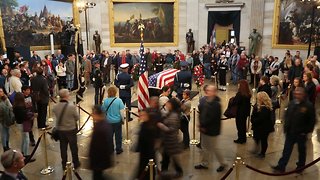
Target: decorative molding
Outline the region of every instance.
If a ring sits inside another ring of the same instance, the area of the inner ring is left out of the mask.
[[[208,8],[215,8],[220,7],[218,8],[223,7],[238,7],[242,8],[245,4],[246,3],[241,3],[242,2],[238,3],[209,3],[205,4],[205,7]]]
[[[216,0],[216,3],[233,3],[235,1],[233,0]]]

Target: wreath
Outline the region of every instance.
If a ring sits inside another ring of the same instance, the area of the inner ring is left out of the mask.
[[[198,88],[202,86],[204,84],[204,80],[203,67],[202,65],[198,65],[194,67],[194,71],[193,75],[195,83],[196,84]]]

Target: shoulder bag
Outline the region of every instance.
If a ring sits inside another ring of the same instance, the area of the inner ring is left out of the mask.
[[[59,141],[60,140],[59,133],[57,127],[54,127],[52,130],[51,134],[51,138],[56,141]],[[57,122],[57,126],[59,126],[61,123],[62,118],[65,112],[66,108],[68,104],[68,101],[64,106],[61,113]]]

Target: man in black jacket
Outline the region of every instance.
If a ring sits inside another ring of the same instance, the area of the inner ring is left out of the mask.
[[[5,151],[1,156],[1,163],[3,166],[5,170],[4,171],[0,176],[0,180],[27,180],[27,179],[23,174],[21,171],[21,169],[25,166],[24,159],[25,159],[22,153],[18,151],[11,149],[12,150]]]
[[[43,75],[43,69],[41,68],[37,68],[36,73],[37,75],[33,78],[31,80],[31,86],[33,99],[36,104],[36,109],[38,113],[37,122],[38,128],[44,128],[48,125],[46,125],[47,112],[47,108],[49,101],[49,90],[48,83],[46,79]]]
[[[101,96],[102,89],[103,85],[102,77],[102,73],[100,69],[100,65],[99,61],[96,61],[95,63],[94,78],[93,77],[95,92],[95,105],[100,104],[101,104],[102,101],[100,96]]]
[[[197,169],[208,169],[209,162],[212,153],[214,153],[220,164],[220,166],[217,170],[218,173],[224,170],[226,166],[226,164],[223,157],[217,148],[218,135],[220,135],[221,127],[221,106],[219,97],[216,96],[217,90],[215,86],[209,85],[206,89],[206,96],[202,103],[200,104],[198,108],[200,112],[199,118],[200,120],[201,143],[203,153],[202,162],[194,167]]]
[[[299,144],[298,145],[299,159],[297,163],[297,169],[299,169],[305,165],[306,159],[306,148],[307,134],[312,132],[314,128],[316,120],[315,110],[311,102],[309,102],[306,98],[305,90],[301,87],[297,87],[294,92],[294,100],[290,102],[287,110],[285,115],[284,130],[286,137],[285,143],[282,156],[279,161],[277,166],[271,167],[276,171],[280,172],[284,172],[287,164],[289,160],[295,143]]]
[[[294,78],[298,77],[301,78],[304,70],[301,60],[302,59],[296,58],[298,59],[295,59],[294,65],[289,69],[289,73],[288,76],[291,83],[293,83]]]

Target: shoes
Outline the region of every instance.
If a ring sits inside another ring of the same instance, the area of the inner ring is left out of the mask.
[[[202,143],[198,143],[196,146],[197,148],[202,149],[201,144]]]
[[[224,171],[225,167],[226,166],[222,166],[218,167],[216,171],[219,172],[220,172]]]
[[[120,151],[116,151],[117,156],[118,155],[124,152],[122,151],[124,150],[118,150]]]
[[[199,164],[193,167],[196,169],[208,169],[208,167],[201,164]]]
[[[282,173],[285,172],[285,169],[280,167],[277,165],[278,166],[274,166],[270,167],[272,168],[274,172]]]
[[[233,141],[235,142],[233,143],[241,144],[245,144],[246,142],[247,141],[242,141],[238,139]]]
[[[80,169],[81,163],[80,162],[76,164],[74,164],[74,169],[76,169],[76,171],[79,167]]]
[[[4,152],[10,150],[10,148],[8,147],[3,147]]]
[[[130,117],[128,121],[129,122],[133,121],[133,118]]]
[[[304,169],[300,169],[303,167],[298,167],[295,169],[297,174],[299,174],[303,173]]]

